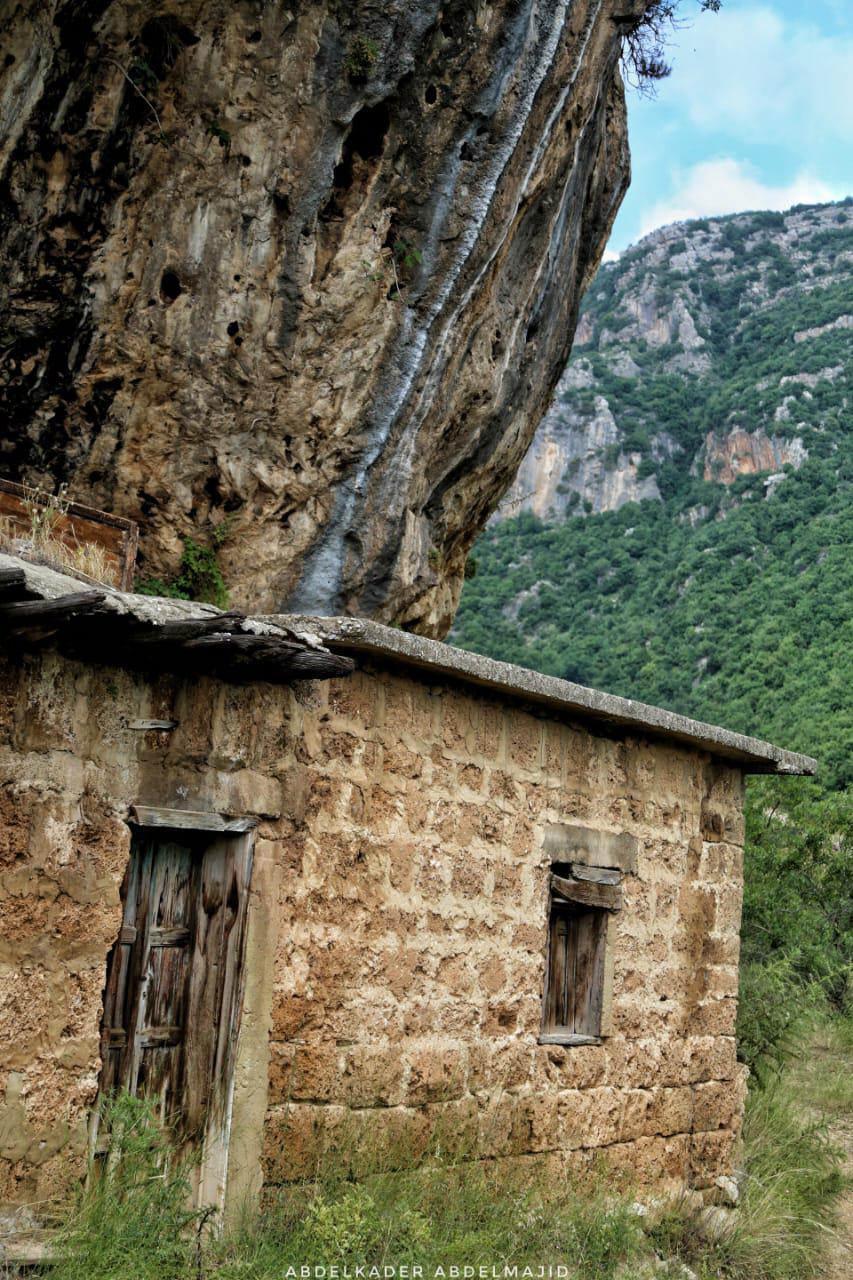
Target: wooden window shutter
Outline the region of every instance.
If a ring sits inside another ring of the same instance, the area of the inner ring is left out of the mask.
[[[595,1041],[601,1036],[608,920],[609,914],[622,906],[622,888],[617,884],[576,879],[570,875],[552,873],[550,879],[550,904],[547,969],[541,1041],[568,1044]]]

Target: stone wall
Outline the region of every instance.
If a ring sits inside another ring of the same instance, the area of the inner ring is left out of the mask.
[[[731,1166],[741,1115],[744,1079],[734,1048],[742,861],[741,774],[682,747],[600,737],[471,692],[429,685],[402,675],[362,673],[330,687],[316,707],[301,709],[297,768],[289,783],[295,829],[286,844],[273,1008],[271,1078],[264,1158],[266,1180],[273,1183],[310,1173],[322,1150],[355,1166],[425,1148],[432,1129],[490,1157],[568,1152],[574,1164],[603,1149],[614,1164],[630,1166],[641,1180],[705,1187]],[[548,861],[542,850],[544,824],[566,820],[634,835],[640,840],[637,874],[625,877],[625,905],[616,922],[613,1034],[600,1045],[568,1048],[538,1045],[546,945]]]
[[[85,1169],[88,1113],[98,1091],[100,1024],[107,955],[117,935],[121,917],[119,894],[130,848],[129,805],[139,799],[173,807],[268,815],[281,812],[281,790],[273,766],[286,751],[284,725],[290,692],[270,694],[268,685],[238,689],[205,679],[192,684],[168,677],[146,678],[117,669],[93,668],[49,654],[36,658],[0,661],[0,1203],[45,1202],[64,1194]],[[178,720],[174,733],[142,732],[128,726],[141,717]],[[260,824],[260,834],[276,834],[275,823]],[[271,762],[265,774],[254,767],[261,758]]]
[[[312,1172],[323,1151],[354,1165],[423,1149],[437,1131],[489,1156],[554,1155],[581,1164],[599,1151],[645,1180],[705,1187],[730,1167],[742,1109],[743,1077],[733,1055],[742,844],[740,772],[682,746],[604,737],[500,702],[497,696],[369,669],[330,685],[238,687],[92,668],[49,654],[1,663],[0,708],[0,1202],[42,1201],[63,1194],[84,1168],[87,1115],[97,1092],[99,1027],[106,960],[120,921],[119,889],[129,849],[128,806],[134,802],[257,815],[255,900],[250,904],[248,961],[254,1055],[238,1054],[234,1142],[247,1166],[257,1167],[263,1099],[240,1105],[270,1066],[262,1156],[264,1180],[274,1184]],[[541,850],[544,824],[569,821],[637,836],[638,874],[625,877],[625,907],[616,917],[613,1032],[600,1046],[538,1046],[547,916],[547,859]],[[178,721],[172,733],[136,731],[129,723],[146,716]]]

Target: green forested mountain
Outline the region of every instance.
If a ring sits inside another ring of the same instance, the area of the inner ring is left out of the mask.
[[[570,366],[512,493],[476,547],[453,635],[456,644],[768,738],[819,757],[824,787],[851,782],[853,616],[853,202],[846,203],[691,222],[659,230],[601,269],[589,292]]]

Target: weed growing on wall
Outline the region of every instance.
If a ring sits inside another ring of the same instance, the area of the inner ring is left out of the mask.
[[[853,993],[853,795],[848,791],[821,796],[812,782],[789,780],[770,787],[756,780],[748,788],[746,811],[745,880],[739,1008],[737,1030],[739,1057],[756,1073],[778,1070],[795,1040],[801,1038],[803,1023],[824,1007],[841,1014],[850,1012]]]
[[[379,48],[375,41],[360,33],[354,37],[350,45],[346,62],[346,69],[350,79],[357,83],[366,81],[369,77],[378,60],[379,54]]]
[[[217,557],[218,550],[229,535],[229,527],[227,519],[215,528],[209,544],[201,543],[190,537],[185,539],[178,573],[171,579],[153,578],[138,580],[135,586],[136,591],[142,594],[182,599],[208,603],[224,608],[228,606],[228,590]]]

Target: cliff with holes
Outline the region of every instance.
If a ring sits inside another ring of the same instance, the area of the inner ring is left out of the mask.
[[[617,23],[645,4],[627,0],[385,0],[379,2],[188,0],[2,0],[0,67],[0,302],[2,475],[52,488],[142,522],[141,575],[173,573],[186,538],[216,546],[236,605],[368,614],[435,635],[446,631],[457,601],[468,548],[512,480],[569,354],[580,297],[594,271],[629,175]]]

